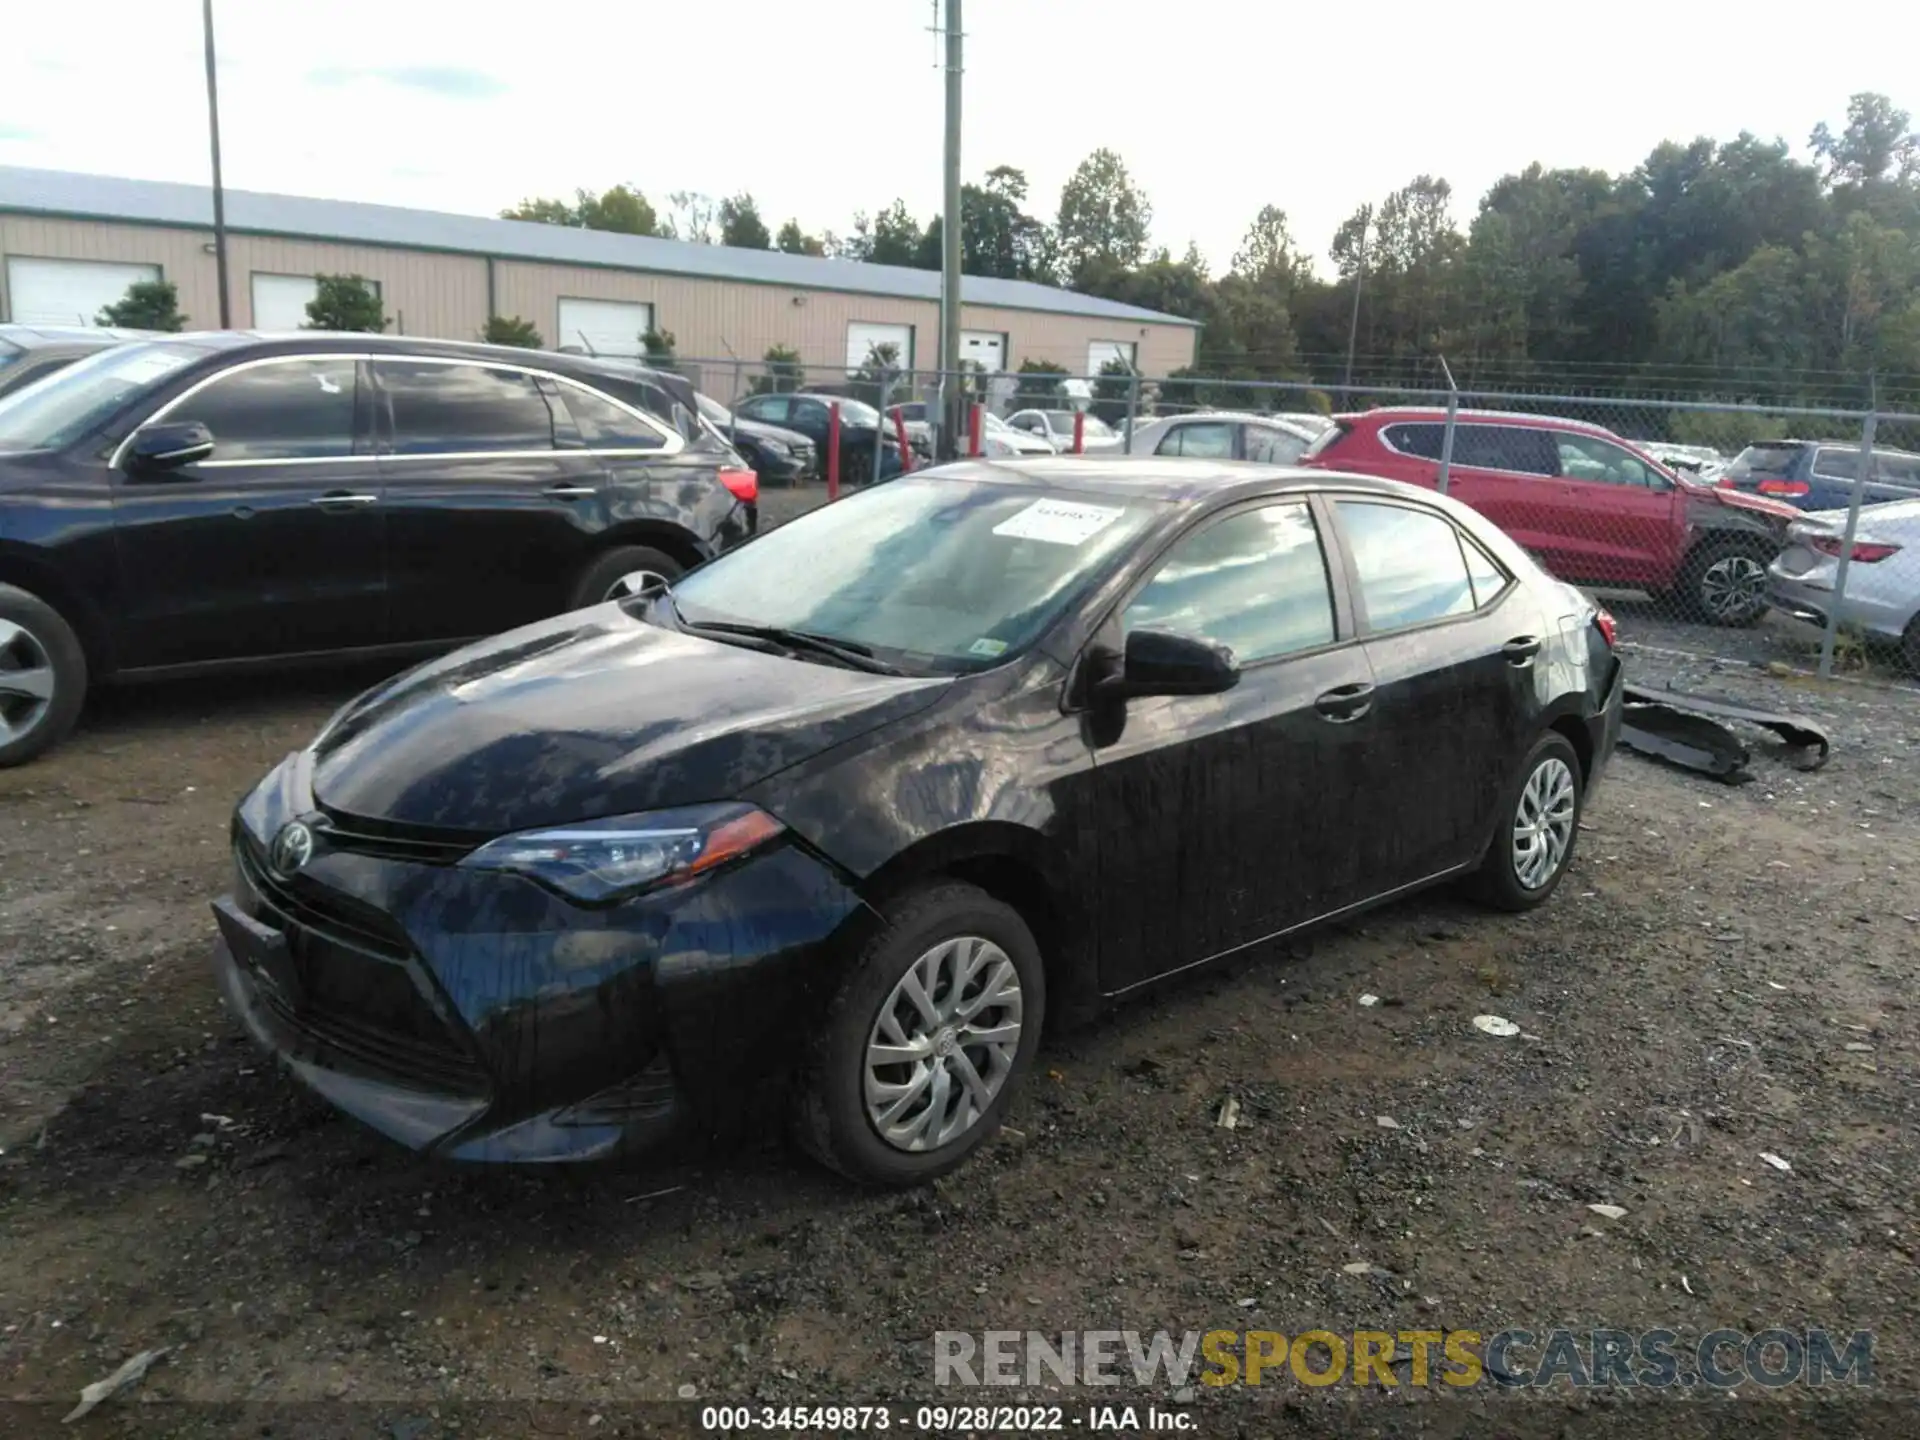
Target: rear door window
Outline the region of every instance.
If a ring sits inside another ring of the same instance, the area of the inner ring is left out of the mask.
[[[1553,435],[1548,430],[1522,425],[1494,425],[1467,424],[1457,426],[1451,462],[1460,466],[1552,477],[1559,474],[1559,458]]]
[[[1262,425],[1248,424],[1245,428],[1245,457],[1249,462],[1285,465],[1296,464],[1308,442],[1290,432]]]
[[[1194,422],[1175,426],[1162,439],[1155,453],[1162,455],[1220,459],[1232,459],[1234,454],[1234,425],[1223,422]]]
[[[408,455],[551,451],[557,447],[553,407],[533,376],[523,372],[474,365],[382,360],[375,365],[389,409],[393,454]]]
[[[791,403],[790,398],[781,394],[751,398],[737,407],[739,415],[769,423],[780,424],[787,420]]]
[[[1662,488],[1664,481],[1659,480],[1649,468],[1625,449],[1596,437],[1560,432],[1555,437],[1562,475],[1568,479],[1649,489]]]
[[[1851,481],[1857,478],[1859,471],[1860,451],[1831,447],[1822,447],[1816,451],[1812,473],[1823,478]]]
[[[559,393],[586,448],[598,450],[657,450],[665,444],[665,436],[653,424],[601,394],[577,385],[562,382]]]
[[[1382,502],[1342,499],[1335,502],[1354,559],[1358,588],[1372,629],[1377,632],[1399,629],[1473,611],[1476,607],[1474,588],[1454,525],[1433,512]]]
[[[1391,448],[1409,456],[1438,461],[1442,452],[1444,427],[1438,424],[1418,423],[1404,423],[1386,426],[1381,434]]]

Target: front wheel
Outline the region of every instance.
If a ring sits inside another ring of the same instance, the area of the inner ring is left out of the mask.
[[[1012,1094],[1031,1066],[1044,1019],[1045,987],[1042,959],[1028,926],[1015,910],[970,885],[946,881],[910,893],[886,907],[887,922],[849,970],[807,1046],[794,1122],[795,1138],[814,1158],[855,1181],[894,1188],[926,1183],[957,1168],[998,1129]]]
[[[1767,568],[1773,554],[1765,547],[1745,537],[1707,541],[1689,557],[1683,573],[1680,595],[1684,604],[1694,613],[1688,617],[1726,626],[1746,626],[1756,623],[1767,610]]]
[[[1503,802],[1500,825],[1472,880],[1476,896],[1491,907],[1521,913],[1543,904],[1555,891],[1574,855],[1583,801],[1581,770],[1578,756],[1567,737],[1550,731],[1535,742]]]
[[[597,557],[589,564],[576,583],[569,608],[577,609],[642,594],[651,586],[668,584],[683,572],[683,567],[662,552],[647,546],[620,546]]]
[[[85,653],[76,633],[61,614],[31,592],[0,583],[0,768],[25,763],[52,747],[70,731],[81,710],[88,681]]]

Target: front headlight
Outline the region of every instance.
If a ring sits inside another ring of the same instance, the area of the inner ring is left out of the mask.
[[[462,867],[520,874],[587,905],[618,901],[656,885],[689,879],[754,850],[784,832],[780,822],[751,805],[728,802],[605,819],[499,837],[470,854],[461,863]]]
[[[792,453],[791,449],[785,442],[774,439],[765,439],[760,442],[763,448],[770,454],[782,457],[790,457]]]

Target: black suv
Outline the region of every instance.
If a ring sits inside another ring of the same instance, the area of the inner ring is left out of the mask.
[[[737,455],[698,421],[694,392],[680,377],[528,350],[349,334],[268,338],[224,332],[175,336],[102,350],[0,401],[0,765],[23,762],[58,741],[77,717],[87,684],[309,657],[436,650],[668,580],[754,532],[757,484]]]
[[[156,332],[92,327],[53,327],[0,324],[0,396],[52,373],[82,357],[133,339],[152,338]]]

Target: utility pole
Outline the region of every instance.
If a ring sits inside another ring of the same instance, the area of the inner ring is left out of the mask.
[[[1354,293],[1343,388],[1350,392],[1352,385],[1358,322],[1365,268],[1367,236],[1371,220],[1371,206],[1362,208],[1357,263],[1354,280]],[[1349,392],[1345,403],[1351,404],[1351,396]]]
[[[211,149],[215,255],[216,261],[220,328],[231,329],[231,324],[223,182],[221,167],[214,28],[213,23],[213,0],[203,0],[203,19],[206,79]]]
[[[945,106],[943,240],[940,328],[939,392],[943,459],[960,454],[959,437],[964,428],[960,420],[964,390],[959,381],[961,311],[962,215],[961,156],[963,41],[961,0],[945,0]]]

